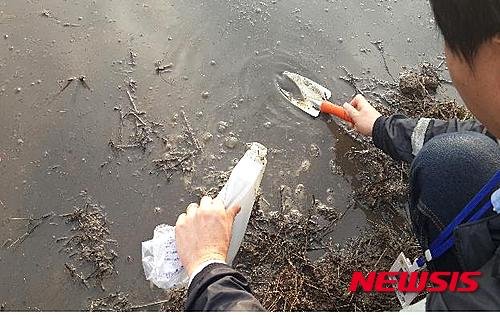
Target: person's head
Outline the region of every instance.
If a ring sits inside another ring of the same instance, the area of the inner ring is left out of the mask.
[[[500,0],[430,0],[436,22],[445,38],[445,49],[449,71],[455,86],[469,109],[493,134],[500,138]]]

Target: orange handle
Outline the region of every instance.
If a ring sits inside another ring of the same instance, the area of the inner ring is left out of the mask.
[[[329,114],[334,115],[347,122],[354,123],[352,119],[344,108],[340,106],[327,101],[323,101],[320,107],[321,112]]]

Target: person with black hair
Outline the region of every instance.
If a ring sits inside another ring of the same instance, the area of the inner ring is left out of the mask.
[[[409,220],[425,254],[423,260],[429,271],[481,271],[482,275],[478,279],[479,289],[472,293],[458,293],[454,292],[430,293],[426,302],[426,310],[500,310],[500,165],[500,150],[498,138],[500,134],[500,0],[430,0],[437,24],[444,37],[447,64],[454,84],[468,108],[477,119],[467,121],[430,119],[426,118],[413,119],[397,114],[387,117],[382,116],[363,96],[357,95],[351,102],[343,105],[354,122],[353,127],[360,133],[373,137],[374,144],[393,158],[411,162]],[[225,264],[233,220],[239,209],[234,208],[226,210],[220,201],[204,198],[199,205],[193,204],[179,217],[176,227],[176,238],[179,255],[191,278],[186,306],[186,310],[212,310],[227,311],[264,309],[251,293],[248,283],[242,275]],[[458,214],[467,209],[470,202],[488,181],[491,188],[482,201],[489,205],[479,219],[466,223],[453,225]],[[435,240],[439,238],[450,224],[453,232],[452,245],[436,258],[429,254]],[[204,230],[203,237],[195,237],[200,229]]]

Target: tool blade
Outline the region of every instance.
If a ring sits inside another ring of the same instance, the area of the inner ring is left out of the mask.
[[[305,112],[314,117],[318,117],[320,113],[318,104],[321,104],[323,99],[329,99],[331,96],[331,91],[317,83],[307,78],[295,73],[285,71],[282,75],[289,78],[297,86],[300,91],[301,97],[299,98],[293,95],[279,86],[278,87],[282,95],[291,103]]]
[[[280,87],[278,87],[278,88],[281,93],[289,102],[303,111],[314,117],[318,117],[320,113],[320,112],[313,103],[307,100],[294,98],[291,94],[291,93],[285,90]]]

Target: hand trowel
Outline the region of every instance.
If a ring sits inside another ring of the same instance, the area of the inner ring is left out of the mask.
[[[282,95],[291,103],[305,112],[314,117],[318,117],[320,113],[325,113],[334,115],[347,122],[353,123],[352,119],[347,112],[342,106],[336,105],[328,101],[332,95],[331,91],[317,83],[307,78],[295,73],[285,71],[278,85],[278,87]]]

